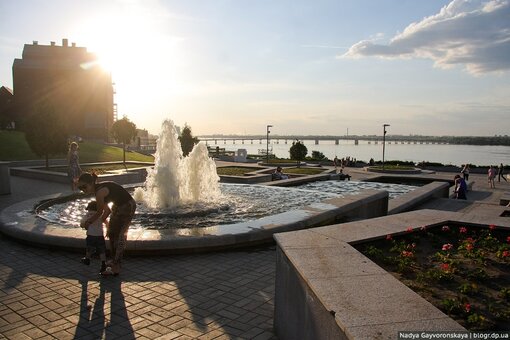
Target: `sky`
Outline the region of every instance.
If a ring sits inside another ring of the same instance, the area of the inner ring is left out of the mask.
[[[389,124],[388,134],[480,136],[507,135],[510,129],[510,0],[477,1],[453,0],[188,0],[0,0],[0,86],[12,87],[12,65],[15,58],[21,58],[24,44],[37,43],[48,46],[52,40],[61,46],[63,37],[98,55],[104,67],[111,72],[115,86],[119,117],[125,116],[141,128],[158,135],[164,119],[170,119],[177,125],[189,124],[194,135],[217,134],[265,134],[269,124],[273,135],[382,135],[383,124]]]

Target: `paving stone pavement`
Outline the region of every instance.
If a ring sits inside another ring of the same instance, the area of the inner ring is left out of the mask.
[[[100,262],[95,258],[89,267],[79,262],[83,254],[35,247],[19,243],[0,234],[0,339],[222,339],[276,339],[273,330],[275,264],[275,246],[269,246],[241,251],[220,252],[204,254],[136,257],[126,255],[121,276],[102,278],[98,275]],[[69,191],[67,186],[11,176],[12,194],[0,196],[0,209],[31,197]]]
[[[0,236],[0,248],[2,252],[0,263],[0,337],[11,339],[232,339],[275,339],[272,329],[273,312],[275,252],[273,247],[264,247],[250,250],[191,255],[136,257],[125,258],[122,276],[103,278],[98,275],[99,259],[94,259],[89,267],[80,263],[81,254],[30,247]]]

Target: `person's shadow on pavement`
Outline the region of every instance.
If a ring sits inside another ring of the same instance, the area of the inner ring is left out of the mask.
[[[100,288],[100,292],[93,305],[89,303],[88,288],[89,279],[81,279],[80,282],[82,288],[80,302],[80,312],[79,319],[74,337],[74,339],[86,338],[91,337],[95,339],[101,339],[104,331],[105,319],[104,311],[105,295],[105,290],[101,284]]]
[[[105,339],[116,339],[120,338],[124,340],[135,340],[135,334],[127,313],[127,309],[124,296],[121,289],[122,287],[122,279],[119,277],[109,277],[101,279],[101,291],[104,287],[111,293],[110,298],[110,321],[106,324],[105,331]]]
[[[128,318],[124,296],[121,290],[121,285],[122,281],[118,278],[112,277],[100,278],[99,294],[92,305],[92,300],[89,304],[88,283],[88,279],[79,280],[82,287],[79,320],[75,331],[74,339],[90,338],[95,339],[116,339],[120,338],[130,340],[135,338],[134,331]],[[106,292],[110,292],[110,320],[107,320],[105,313]]]

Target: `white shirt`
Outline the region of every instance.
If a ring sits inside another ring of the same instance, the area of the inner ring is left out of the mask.
[[[101,215],[100,217],[96,219],[93,223],[89,225],[87,231],[87,235],[96,236],[103,236],[103,225],[101,219]],[[83,217],[81,221],[81,225],[82,224],[97,212],[95,211],[87,211],[87,213]]]

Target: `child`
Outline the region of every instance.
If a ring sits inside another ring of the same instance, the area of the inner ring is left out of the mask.
[[[86,265],[90,265],[90,258],[93,253],[97,252],[101,260],[101,264],[100,273],[106,272],[106,247],[105,240],[103,234],[103,228],[101,220],[101,216],[91,224],[84,228],[87,230],[86,245],[86,252],[85,257],[80,260]],[[86,208],[87,212],[81,221],[81,226],[83,227],[85,221],[95,214],[97,210],[97,205],[96,201],[90,201]]]

